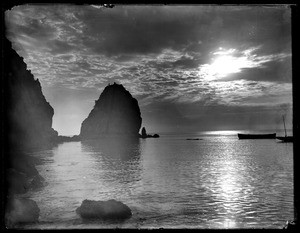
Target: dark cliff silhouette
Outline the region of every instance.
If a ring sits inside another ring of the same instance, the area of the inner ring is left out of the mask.
[[[95,105],[87,118],[83,122],[81,126],[80,138],[84,140],[85,139],[89,139],[101,137],[112,136],[128,136],[139,137],[139,130],[141,126],[142,121],[140,109],[137,100],[122,86],[124,85],[113,83],[115,84],[106,86],[104,90],[97,101],[95,101]]]
[[[4,74],[3,78],[5,83],[5,97],[6,121],[7,139],[10,146],[19,148],[24,147],[32,147],[47,143],[53,139],[54,141],[58,134],[52,127],[52,118],[54,114],[54,110],[46,100],[42,92],[42,89],[39,80],[35,80],[23,59],[13,50],[10,42],[5,38],[3,47],[5,56],[4,63]]]
[[[5,171],[4,188],[4,197],[7,201],[7,205],[2,208],[5,209],[5,223],[7,227],[14,227],[14,224],[20,223],[37,221],[39,214],[39,209],[34,201],[26,198],[19,198],[14,194],[20,194],[25,193],[29,190],[39,188],[45,185],[44,178],[40,176],[34,165],[39,164],[39,159],[27,155],[26,153],[32,149],[48,146],[57,140],[57,133],[52,127],[52,118],[54,114],[54,110],[46,100],[42,92],[41,86],[39,81],[35,80],[22,58],[13,50],[11,42],[7,39],[3,37],[2,44],[3,48],[2,53],[5,57],[2,64],[3,65],[2,82],[3,86],[2,91],[3,96],[2,107],[4,111],[3,128],[2,134],[3,138],[2,159],[4,166],[2,171]]]

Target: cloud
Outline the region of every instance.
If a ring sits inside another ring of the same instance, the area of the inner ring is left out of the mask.
[[[291,82],[292,80],[291,58],[290,57],[283,60],[275,60],[266,62],[263,66],[255,68],[244,68],[239,74],[235,74],[228,78],[228,80],[243,79],[247,80],[262,81],[284,82]]]
[[[189,46],[197,44],[202,51],[206,49],[210,50],[217,45],[226,45],[233,47],[248,45],[254,41],[258,44],[264,44],[266,40],[275,41],[277,45],[271,47],[278,50],[278,46],[284,47],[287,43],[277,43],[290,40],[290,29],[289,21],[283,19],[289,11],[282,7],[266,9],[259,7],[247,7],[241,8],[229,7],[161,6],[117,6],[111,9],[103,9],[99,10],[88,6],[53,5],[33,6],[20,6],[15,10],[25,23],[21,26],[17,20],[11,20],[17,27],[25,27],[25,32],[31,36],[41,38],[56,36],[71,41],[72,35],[78,35],[72,39],[78,44],[85,47],[94,53],[104,54],[108,56],[124,54],[141,54],[158,53],[166,48],[176,50],[185,49]],[[16,18],[14,15],[9,18]]]
[[[50,48],[51,46],[51,54],[55,55],[58,54],[65,54],[70,52],[76,49],[76,47],[71,45],[66,42],[58,40],[53,40],[55,41],[50,41],[48,45]]]
[[[123,84],[138,100],[142,108],[146,111],[155,112],[155,106],[163,110],[162,105],[174,113],[174,119],[186,119],[191,110],[181,111],[174,109],[185,109],[185,106],[197,106],[201,109],[213,106],[226,106],[231,109],[238,106],[242,108],[257,106],[266,106],[291,103],[291,36],[290,9],[283,6],[274,7],[240,6],[116,6],[112,9],[95,6],[57,5],[28,5],[16,6],[5,13],[6,25],[6,34],[13,43],[16,50],[22,56],[35,77],[40,80],[44,89],[56,91],[57,84],[71,90],[91,90],[97,96],[107,84],[115,81]],[[60,106],[57,100],[54,105]],[[164,114],[156,112],[160,117]],[[50,96],[50,91],[45,92]]]

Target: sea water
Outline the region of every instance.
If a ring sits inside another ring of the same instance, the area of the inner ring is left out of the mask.
[[[293,189],[293,143],[281,143],[275,139],[251,140],[239,140],[235,132],[225,132],[203,132],[195,134],[161,134],[159,138],[115,140],[107,139],[85,142],[66,142],[58,145],[49,150],[36,151],[30,155],[40,158],[41,162],[36,167],[47,183],[45,187],[20,195],[33,199],[37,203],[40,209],[39,223],[25,225],[21,228],[32,229],[122,228],[218,228],[282,228],[287,220],[294,220]],[[115,199],[122,202],[130,207],[133,214],[130,219],[120,222],[103,221],[99,220],[84,221],[76,214],[76,210],[81,204],[84,199],[105,201],[111,199]],[[185,140],[189,138],[201,140]]]

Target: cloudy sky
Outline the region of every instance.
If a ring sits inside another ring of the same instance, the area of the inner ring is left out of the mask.
[[[138,101],[142,112],[143,124],[149,132],[219,130],[250,129],[265,129],[278,130],[282,129],[282,115],[285,114],[289,128],[292,121],[291,12],[289,6],[203,6],[199,5],[189,6],[168,6],[140,5],[134,6],[118,5],[113,8],[106,8],[95,5],[25,5],[17,6],[6,12],[7,37],[13,42],[14,48],[24,59],[34,76],[40,80],[45,97],[54,109],[53,127],[62,135],[79,134],[81,123],[88,115],[106,85],[115,82],[123,84]]]

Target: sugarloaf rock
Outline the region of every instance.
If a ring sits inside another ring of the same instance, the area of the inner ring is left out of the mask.
[[[142,121],[140,109],[137,100],[125,89],[123,85],[114,83],[114,84],[106,86],[104,90],[97,101],[95,101],[95,105],[87,118],[83,122],[81,126],[80,138],[83,140],[109,136],[130,136],[139,137],[139,130],[141,126]]]

